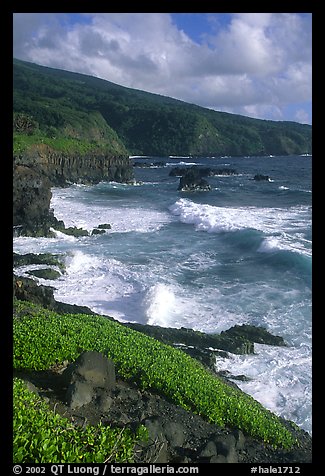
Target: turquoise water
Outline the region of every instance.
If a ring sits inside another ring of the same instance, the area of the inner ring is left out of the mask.
[[[120,320],[176,327],[187,327],[206,332],[219,332],[237,324],[263,325],[272,333],[283,336],[288,344],[285,349],[256,344],[256,356],[232,356],[228,359],[217,359],[216,368],[250,376],[252,381],[240,383],[241,387],[273,411],[293,421],[311,433],[311,169],[311,157],[286,157],[193,159],[179,158],[150,158],[149,162],[165,160],[166,167],[134,168],[137,186],[103,182],[94,186],[74,185],[64,189],[53,188],[52,206],[58,219],[63,219],[67,227],[73,225],[91,230],[101,223],[110,223],[112,228],[103,235],[75,238],[57,233],[56,238],[16,238],[14,245],[16,252],[65,252],[68,273],[58,280],[48,283],[56,288],[55,295],[58,300],[85,305],[102,314],[110,315]],[[181,192],[177,190],[179,178],[168,176],[172,166],[190,167],[193,163],[237,170],[237,175],[209,177],[211,192]],[[270,181],[253,181],[254,174],[269,175]],[[19,272],[26,273],[26,267]],[[136,159],[145,162],[149,159]]]

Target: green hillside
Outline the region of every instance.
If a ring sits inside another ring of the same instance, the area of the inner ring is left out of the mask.
[[[260,120],[232,114],[218,112],[166,97],[120,86],[113,83],[89,76],[45,67],[15,59],[13,63],[14,109],[14,153],[22,153],[33,143],[43,142],[55,149],[83,155],[99,151],[114,155],[132,154],[162,156],[169,155],[279,155],[311,153],[312,126],[291,122],[280,122]]]

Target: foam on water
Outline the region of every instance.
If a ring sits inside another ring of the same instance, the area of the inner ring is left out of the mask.
[[[270,410],[280,416],[289,419],[294,420],[296,424],[311,433],[312,432],[310,411],[311,405],[311,348],[307,345],[301,345],[297,347],[276,347],[260,344],[255,344],[255,355],[241,355],[229,354],[229,358],[217,357],[216,366],[217,371],[228,371],[233,375],[244,375],[250,379],[246,382],[234,380],[241,389],[252,396]],[[304,368],[305,372],[300,371]]]
[[[171,315],[176,306],[176,300],[172,287],[162,283],[158,283],[150,288],[147,293],[145,297],[144,303],[145,307],[145,313],[148,319],[148,324],[153,325],[158,325],[167,327],[172,324],[170,321]]]
[[[67,250],[66,261],[66,273],[56,280],[49,280],[37,279],[41,283],[53,286],[55,298],[59,301],[74,304],[84,305],[101,314],[109,315],[119,320],[152,324],[167,327],[187,327],[206,332],[219,332],[233,325],[244,322],[245,314],[239,309],[229,307],[229,296],[213,288],[205,287],[204,293],[201,286],[196,290],[186,286],[180,286],[172,272],[168,278],[160,264],[150,266],[128,263],[103,255],[90,254],[90,248],[84,245],[85,251],[81,248]],[[198,270],[196,265],[200,262],[201,270],[208,269],[212,261],[207,258],[193,256],[179,266],[179,270]],[[18,268],[19,274],[24,274],[33,267]]]
[[[71,246],[71,244],[76,243],[77,239],[75,237],[56,231],[53,228],[52,230],[56,236],[51,238],[37,237],[14,237],[13,242],[15,252],[22,254],[27,253],[44,253],[48,252],[51,253],[64,252],[66,248]]]
[[[178,162],[168,162],[167,161],[166,166],[178,166],[189,167],[201,165],[204,165],[197,162],[187,162],[182,161]]]
[[[196,203],[187,199],[180,199],[169,208],[173,215],[179,216],[181,222],[194,225],[197,231],[204,231],[211,233],[233,232],[245,229],[253,229],[272,236],[266,238],[259,248],[261,252],[276,248],[281,249],[304,253],[311,255],[311,250],[304,246],[307,240],[301,244],[296,240],[300,238],[300,230],[305,227],[309,212],[309,207],[292,207],[287,209],[258,207],[221,207],[205,204]],[[279,230],[284,230],[280,233],[279,234]]]
[[[68,189],[52,188],[52,196],[51,205],[54,209],[56,218],[63,220],[67,227],[72,226],[80,227],[89,231],[96,227],[101,223],[110,223],[112,227],[109,233],[127,233],[131,231],[143,233],[157,231],[167,223],[170,222],[170,215],[166,212],[140,207],[125,207],[115,206],[107,200],[106,196],[101,200],[97,199],[96,201],[80,200],[80,191],[75,185]],[[110,188],[114,188],[114,184],[110,184]],[[122,186],[130,188],[131,187],[124,184]]]
[[[121,317],[125,317],[123,310],[124,305],[121,301],[121,306],[116,305],[115,300],[119,301],[140,290],[141,286],[137,285],[135,278],[125,265],[117,260],[89,254],[85,253],[79,249],[69,254],[66,261],[67,269],[66,267],[67,279],[54,283],[56,290],[54,294],[56,299],[65,302],[73,304],[77,303],[88,306],[100,314],[106,314]],[[132,321],[132,314],[126,314]]]

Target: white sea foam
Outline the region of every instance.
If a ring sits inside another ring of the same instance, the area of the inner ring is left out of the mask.
[[[178,285],[175,281],[162,282],[156,274],[156,284],[149,286],[149,279],[146,280],[146,291],[143,298],[143,308],[148,324],[169,327],[179,328],[183,327],[209,333],[225,330],[231,326],[245,321],[245,315],[231,310],[227,308],[228,298],[224,299],[222,293],[215,289],[205,288],[203,293],[202,288],[190,291],[186,288]]]
[[[170,319],[177,305],[175,296],[172,287],[162,283],[158,283],[150,288],[147,293],[144,300],[145,309],[145,313],[148,319],[148,324],[152,325],[156,325],[165,326],[172,325],[171,319]]]
[[[196,162],[187,162],[181,161],[179,162],[168,162],[167,161],[166,166],[190,166],[203,165],[203,164]]]
[[[64,251],[67,247],[69,248],[72,243],[76,242],[76,238],[56,231],[52,229],[56,236],[51,238],[39,237],[17,237],[13,239],[13,243],[15,252],[22,254],[27,253],[34,253],[36,254],[49,252],[50,253],[60,253]]]
[[[194,225],[197,231],[205,231],[209,233],[234,232],[245,229],[253,229],[264,233],[271,236],[266,238],[260,247],[259,251],[268,251],[273,248],[284,249],[294,251],[301,253],[311,254],[310,249],[304,247],[304,242],[300,244],[300,229],[306,227],[306,220],[309,216],[309,207],[276,208],[254,207],[220,207],[204,204],[199,204],[187,199],[180,199],[169,208],[173,215],[179,216],[181,222]]]
[[[187,159],[191,157],[189,156],[181,156],[175,155],[177,156],[173,155],[169,155],[169,158],[178,159],[178,158],[181,159]]]
[[[187,327],[208,332],[217,332],[244,321],[246,315],[238,313],[238,309],[229,309],[229,298],[214,288],[191,290],[178,284],[172,276],[167,277],[162,265],[157,264],[149,267],[145,264],[141,265],[125,264],[116,259],[92,254],[81,249],[71,249],[66,258],[66,273],[58,280],[46,282],[55,288],[54,295],[57,300],[73,304],[86,305],[98,313],[109,315],[121,321],[131,321],[167,327]],[[212,263],[211,259],[198,256],[190,256],[177,269],[189,270],[208,269]]]
[[[76,241],[76,237],[72,236],[73,235],[68,235],[58,230],[53,229],[55,228],[50,228],[50,230],[53,234],[54,232],[55,237],[59,239],[60,240],[64,240],[72,242],[74,242]]]
[[[217,357],[216,369],[220,371],[228,370],[233,375],[245,375],[251,379],[246,382],[236,380],[236,384],[244,391],[252,396],[270,410],[283,417],[291,420],[311,433],[311,416],[310,412],[311,402],[311,347],[307,345],[301,345],[297,347],[276,347],[260,344],[255,344],[255,354],[245,355],[229,354],[230,358],[223,358]]]
[[[84,305],[101,314],[111,315],[114,317],[123,319],[127,316],[128,320],[132,321],[132,307],[128,307],[128,297],[133,294],[141,291],[141,284],[138,284],[135,275],[129,271],[127,266],[117,260],[94,255],[82,251],[78,250],[71,251],[66,260],[66,274],[62,280],[52,282],[55,289],[54,295],[57,300],[73,304]]]
[[[156,231],[170,221],[169,213],[150,209],[138,207],[114,207],[110,201],[105,198],[94,201],[80,200],[79,190],[73,186],[68,189],[52,189],[52,195],[51,206],[54,210],[55,215],[59,220],[63,220],[66,226],[76,226],[90,231],[101,223],[110,223],[112,228],[109,233],[139,232],[144,233]],[[113,188],[115,184],[109,184]],[[124,187],[129,187],[125,184]]]
[[[153,158],[152,156],[140,155],[132,155],[128,157],[131,159],[134,158]]]

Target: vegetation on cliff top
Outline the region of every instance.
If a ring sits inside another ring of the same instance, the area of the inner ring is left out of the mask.
[[[59,150],[76,150],[77,152],[88,153],[88,147],[99,148],[115,155],[128,153],[161,156],[182,154],[195,155],[279,155],[311,153],[311,126],[292,122],[278,122],[254,119],[242,116],[214,111],[170,98],[124,87],[90,76],[49,68],[14,59],[14,123],[16,151],[24,152],[29,143],[25,136],[30,135],[30,141],[43,141]]]
[[[280,419],[247,394],[229,385],[207,370],[197,361],[180,350],[173,348],[139,332],[128,328],[117,322],[101,316],[70,314],[60,315],[27,302],[16,301],[14,305],[14,368],[18,370],[44,370],[66,360],[74,361],[83,350],[94,350],[103,353],[113,360],[117,371],[121,378],[135,382],[141,388],[154,390],[169,398],[175,403],[204,417],[209,421],[222,427],[226,426],[240,429],[252,436],[276,447],[291,448],[295,441],[290,431],[281,423]]]

